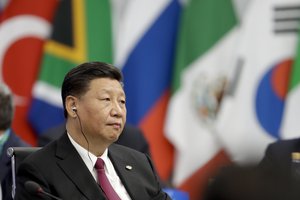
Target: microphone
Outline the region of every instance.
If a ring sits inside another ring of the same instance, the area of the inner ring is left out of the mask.
[[[58,200],[62,200],[62,199],[55,196],[47,192],[45,192],[39,184],[33,181],[26,181],[25,184],[25,188],[29,193],[33,195],[38,195],[36,194],[40,195],[42,194],[47,196],[53,199]]]

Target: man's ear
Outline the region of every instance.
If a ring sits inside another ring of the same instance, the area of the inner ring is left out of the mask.
[[[66,99],[65,103],[66,109],[68,113],[68,115],[72,117],[76,117],[77,115],[77,100],[79,100],[75,97],[71,95],[70,95],[66,97]]]

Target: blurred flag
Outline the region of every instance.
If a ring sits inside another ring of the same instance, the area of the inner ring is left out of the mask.
[[[237,21],[231,0],[220,1],[216,0],[190,0],[186,6],[183,15],[182,23],[180,29],[174,76],[173,77],[173,94],[168,109],[166,128],[167,137],[174,145],[176,149],[176,156],[174,166],[173,183],[184,191],[188,191],[190,195],[190,199],[201,199],[202,191],[206,183],[208,178],[214,170],[222,164],[230,162],[227,156],[223,151],[215,131],[215,120],[218,110],[220,100],[225,82],[225,76],[232,67],[235,44],[237,37]]]
[[[293,30],[298,32],[297,52],[296,50],[293,66],[292,64],[292,66],[289,83],[288,94],[286,101],[286,105],[284,113],[284,116],[282,124],[282,129],[283,137],[286,138],[299,137],[300,123],[299,124],[300,118],[300,108],[299,104],[300,100],[300,84],[299,86],[300,80],[300,34],[299,29],[300,27],[296,25],[295,29]],[[299,0],[297,2],[298,8],[295,6],[290,7],[291,10],[293,10],[297,11],[298,20],[295,20],[295,23],[299,25],[300,13],[300,8],[299,10],[300,2]]]
[[[15,97],[15,113],[13,123],[14,130],[24,139],[33,144],[35,141],[35,136],[30,125],[28,124],[27,115],[31,101],[31,91],[35,80],[36,80],[39,69],[41,51],[43,46],[44,40],[50,35],[52,17],[57,4],[57,0],[45,0],[41,1],[29,0],[20,0],[16,1],[8,1],[0,16],[0,36],[1,40],[0,45],[0,82],[3,81],[11,87]]]
[[[166,109],[170,94],[171,77],[174,58],[176,40],[180,10],[180,3],[176,0],[159,0],[154,3],[150,0],[147,1],[133,0],[122,9],[119,24],[119,29],[115,30],[118,37],[116,41],[116,58],[115,62],[117,66],[121,66],[123,70],[125,80],[124,82],[127,99],[127,122],[140,126],[145,134],[146,137],[150,143],[152,157],[161,176],[165,180],[169,177],[173,166],[173,149],[164,136],[163,128]]]
[[[2,13],[2,9],[3,11],[10,0],[0,0],[0,14]]]
[[[239,61],[236,70],[235,76],[227,95],[224,99],[218,123],[218,133],[226,149],[234,161],[241,163],[258,162],[262,157],[267,144],[277,139],[291,137],[295,136],[299,132],[299,128],[293,131],[287,131],[290,127],[284,127],[284,117],[290,72],[297,41],[297,34],[299,23],[300,11],[299,7],[300,1],[290,0],[271,0],[265,1],[255,0],[250,2],[241,29],[241,38],[238,56]],[[299,116],[293,120],[299,120]],[[298,80],[294,79],[296,85]],[[298,110],[297,106],[292,108]]]
[[[64,122],[60,89],[65,75],[70,69],[81,63],[88,61],[98,60],[106,62],[112,62],[112,51],[110,5],[107,0],[100,1],[94,0],[85,1],[83,0],[65,0],[59,2],[55,15],[53,23],[53,30],[51,36],[44,46],[44,53],[41,65],[39,76],[34,86],[33,93],[33,100],[29,115],[30,122],[37,134],[40,134],[49,128]]]

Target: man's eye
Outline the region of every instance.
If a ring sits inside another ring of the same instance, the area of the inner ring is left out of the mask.
[[[110,98],[104,98],[101,100],[106,101],[110,101]]]
[[[126,101],[124,100],[119,101],[123,104],[126,104]]]

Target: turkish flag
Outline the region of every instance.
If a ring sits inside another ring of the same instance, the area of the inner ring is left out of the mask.
[[[27,118],[27,112],[28,112],[32,97],[32,88],[34,83],[37,78],[39,71],[44,42],[51,33],[51,23],[58,1],[59,0],[14,0],[9,2],[0,15],[0,82],[5,82],[11,89],[14,94],[15,112],[12,129],[20,136],[30,144],[35,145],[36,141],[36,136],[29,124]]]

